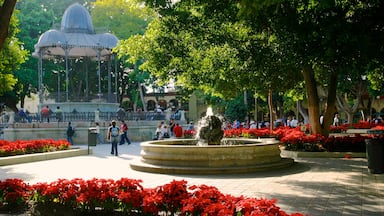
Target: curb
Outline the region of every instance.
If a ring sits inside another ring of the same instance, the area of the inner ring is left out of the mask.
[[[366,158],[366,153],[360,152],[305,152],[295,151],[281,150],[281,155],[282,157],[295,158]]]
[[[92,149],[85,149],[78,148],[74,149],[58,151],[41,153],[28,154],[4,157],[0,157],[0,166],[19,164],[26,163],[41,161],[48,160],[63,158],[93,154]]]

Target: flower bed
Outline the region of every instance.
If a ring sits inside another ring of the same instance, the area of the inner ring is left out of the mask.
[[[39,183],[32,185],[26,184],[23,180],[17,179],[7,179],[4,181],[0,181],[0,209],[4,212],[15,211],[16,209],[20,211],[36,211],[40,215],[50,215],[54,214],[67,215],[173,215],[234,215],[238,216],[243,215],[269,215],[280,216],[291,215],[296,216],[303,215],[299,213],[288,214],[276,205],[276,200],[249,198],[242,196],[238,197],[222,194],[217,188],[205,185],[195,186],[187,186],[187,182],[183,180],[179,181],[173,181],[167,184],[151,189],[146,189],[141,186],[141,181],[124,178],[119,180],[103,179],[94,178],[90,180],[76,179],[69,180],[65,179],[60,179],[50,183]]]
[[[190,130],[184,130],[183,135],[184,133],[184,138],[194,138],[196,135],[196,130],[192,129]]]
[[[345,135],[339,136],[333,136],[325,137],[319,134],[307,134],[300,129],[302,128],[279,127],[270,132],[269,128],[255,129],[247,129],[243,128],[237,129],[228,129],[224,131],[224,136],[228,138],[239,137],[255,138],[260,137],[273,137],[280,140],[282,145],[285,147],[285,150],[299,151],[318,152],[326,151],[329,152],[366,152],[365,140],[375,138],[372,136],[364,136],[357,134],[350,136]],[[369,127],[373,130],[377,130],[384,129],[384,126],[376,125],[363,122],[360,124],[347,124],[337,127],[330,126],[335,131],[344,131],[348,128],[354,128],[359,129]]]
[[[0,157],[28,154],[37,153],[48,152],[62,150],[66,150],[70,148],[70,143],[66,140],[41,139],[43,140],[18,140],[14,141],[0,140]]]

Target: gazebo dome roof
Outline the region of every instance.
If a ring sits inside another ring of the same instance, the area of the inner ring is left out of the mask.
[[[86,8],[78,3],[76,3],[71,5],[66,9],[62,18],[61,27],[61,31],[52,29],[46,32],[41,35],[38,42],[35,46],[35,51],[31,56],[45,58],[55,58],[58,56],[66,56],[70,58],[77,58],[88,57],[95,58],[100,55],[101,58],[112,55],[112,49],[118,44],[118,38],[112,34],[108,33],[98,34],[95,33],[90,15]]]
[[[104,34],[99,34],[98,36],[99,40],[99,44],[101,44],[106,48],[107,48],[111,49],[115,47],[118,42],[118,38],[112,34],[108,33],[102,33]]]
[[[63,44],[66,42],[66,38],[64,34],[61,32],[57,30],[50,30],[44,33],[43,33],[39,39],[38,43],[40,47],[45,47],[56,46],[62,44]]]
[[[78,3],[75,3],[70,6],[66,9],[62,18],[61,25],[61,31],[67,33],[78,33],[95,34],[94,28],[92,22],[91,17],[89,13],[83,6]]]

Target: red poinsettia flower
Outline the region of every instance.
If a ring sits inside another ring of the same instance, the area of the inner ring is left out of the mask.
[[[83,214],[92,215],[96,209],[110,213],[116,210],[128,215],[133,212],[149,215],[157,215],[167,213],[185,215],[221,215],[225,216],[240,215],[270,215],[283,216],[288,215],[277,206],[275,200],[238,197],[223,194],[215,187],[204,185],[187,187],[187,182],[183,180],[179,181],[173,181],[168,184],[151,189],[145,189],[140,185],[141,181],[124,178],[116,181],[109,179],[99,179],[95,178],[87,180],[77,178],[72,180],[62,179],[49,183],[39,183],[29,186],[21,180],[15,179],[0,180],[0,208],[6,205],[16,204],[16,202],[26,204],[28,199],[32,199],[37,203],[61,205],[74,210],[81,210]],[[298,216],[303,214],[295,213],[291,216]]]
[[[1,140],[0,143],[0,156],[7,156],[25,154],[45,152],[60,150],[64,150],[69,149],[70,145],[70,143],[66,140],[65,140],[64,140],[42,139],[44,140],[17,140],[12,142],[10,141]]]

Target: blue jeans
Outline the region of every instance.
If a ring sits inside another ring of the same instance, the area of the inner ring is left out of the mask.
[[[121,136],[120,145],[124,144],[125,142],[126,140],[128,144],[131,144],[131,142],[127,136],[127,132],[126,131],[122,133]]]
[[[115,154],[117,157],[118,153],[117,145],[118,141],[118,136],[112,136],[111,139],[111,145],[112,143],[111,150],[111,154]]]
[[[102,139],[101,140],[101,136],[99,132],[97,135],[97,138],[100,144],[103,144],[104,143]]]
[[[73,144],[73,140],[72,136],[67,136],[68,143],[69,142],[70,142],[72,146]]]

